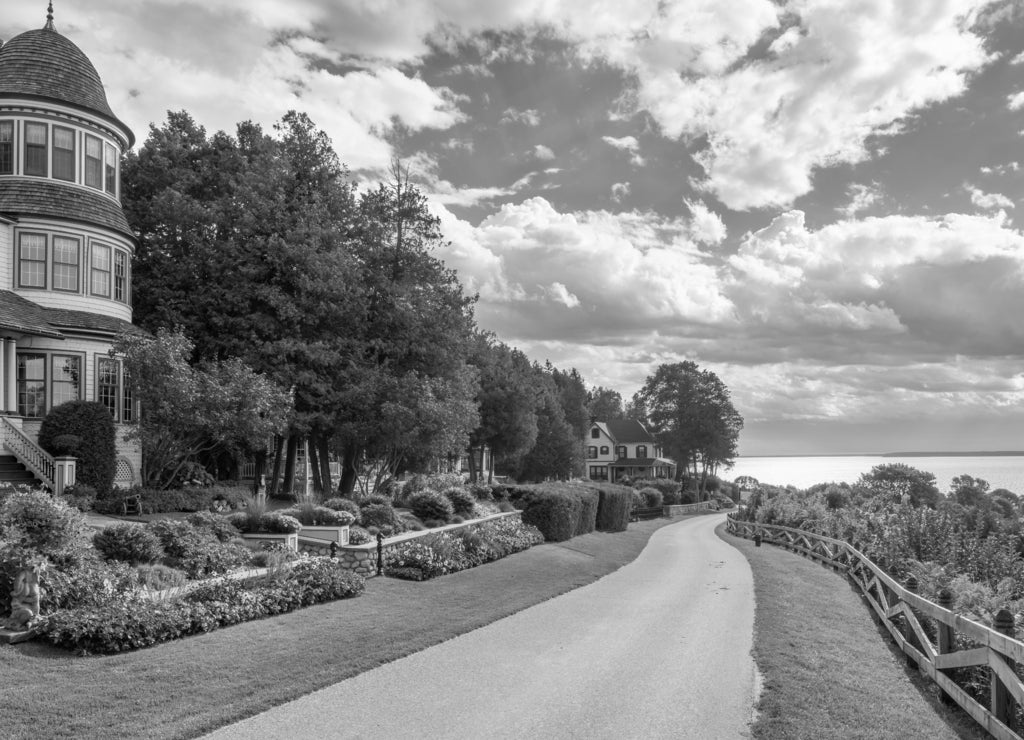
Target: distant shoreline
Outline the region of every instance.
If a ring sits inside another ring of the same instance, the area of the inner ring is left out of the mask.
[[[889,458],[912,457],[987,457],[1010,456],[1024,456],[1024,451],[944,451],[934,452],[912,451],[908,452],[868,453],[840,453],[836,454],[826,453],[802,454],[739,455],[736,459],[804,457],[812,458],[817,457],[878,457]]]

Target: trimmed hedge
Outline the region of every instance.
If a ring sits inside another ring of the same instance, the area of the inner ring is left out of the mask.
[[[599,497],[596,524],[596,530],[610,532],[621,532],[627,529],[633,506],[633,490],[627,487],[607,485],[599,488]]]
[[[53,408],[42,421],[38,437],[38,445],[51,454],[67,453],[68,437],[73,436],[80,440],[75,455],[78,459],[76,473],[77,483],[93,487],[101,498],[109,495],[112,489],[116,466],[116,453],[115,428],[113,418],[108,408],[99,402],[83,401],[69,401]]]
[[[517,486],[509,488],[509,498],[522,513],[522,520],[537,527],[548,541],[557,542],[594,531],[598,508],[598,492],[590,487],[563,483],[547,483],[534,486]]]
[[[146,564],[155,562],[165,554],[160,540],[155,533],[140,524],[132,522],[123,522],[108,526],[93,535],[93,544],[97,551],[107,560],[114,560],[133,564]]]

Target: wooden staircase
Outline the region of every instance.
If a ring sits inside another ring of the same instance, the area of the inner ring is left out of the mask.
[[[32,486],[40,485],[41,481],[19,461],[15,456],[8,454],[0,454],[0,482],[4,483],[21,484]]]

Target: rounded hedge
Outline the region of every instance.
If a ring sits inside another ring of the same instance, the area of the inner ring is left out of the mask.
[[[68,436],[78,437],[80,441],[77,450],[77,482],[94,488],[101,498],[109,495],[112,489],[116,466],[116,448],[114,420],[108,408],[99,402],[85,401],[69,401],[53,408],[42,421],[38,438],[39,445],[51,455],[61,455],[67,448]]]
[[[164,553],[160,540],[156,535],[141,524],[125,522],[108,526],[96,533],[93,538],[93,545],[105,559],[134,564],[152,563],[162,557]]]
[[[472,517],[475,512],[475,496],[463,488],[459,487],[453,487],[444,491],[444,494],[452,504],[453,510],[455,515],[465,517]]]
[[[428,520],[435,520],[444,523],[450,521],[454,513],[454,509],[450,500],[446,497],[432,491],[423,491],[410,496],[408,501],[409,507],[413,514],[426,524]]]

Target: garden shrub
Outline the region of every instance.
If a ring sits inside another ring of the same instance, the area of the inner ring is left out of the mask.
[[[361,506],[361,517],[362,527],[367,529],[374,528],[386,534],[394,533],[403,531],[403,525],[393,506],[389,503],[369,503]]]
[[[160,591],[181,586],[187,581],[187,574],[183,571],[160,564],[150,564],[146,565],[140,565],[136,567],[140,583],[147,588],[154,591]]]
[[[653,508],[662,506],[663,502],[663,498],[662,494],[658,489],[651,487],[647,487],[639,490],[640,495],[644,498],[645,508]]]
[[[298,533],[301,529],[301,522],[292,516],[277,512],[272,512],[263,515],[260,520],[261,531],[268,533],[285,534]]]
[[[321,602],[355,596],[364,591],[365,583],[360,576],[342,569],[330,558],[309,558],[296,562],[292,568],[271,579],[250,582],[222,581],[201,585],[178,601],[152,602],[145,600],[114,602],[58,612],[49,617],[42,629],[45,638],[53,644],[83,654],[124,652],[270,615],[283,613]]]
[[[208,532],[221,542],[228,542],[238,537],[241,532],[224,516],[207,511],[200,511],[187,516],[186,521],[197,529]]]
[[[80,440],[76,456],[78,460],[76,472],[77,482],[93,487],[100,497],[107,497],[112,489],[116,465],[115,425],[110,411],[102,403],[90,401],[70,401],[54,407],[43,419],[38,436],[38,445],[51,454],[58,454],[57,449],[63,449],[69,435],[77,436]]]
[[[41,579],[43,593],[40,610],[45,614],[51,614],[55,611],[131,600],[140,584],[137,571],[126,563],[115,561],[103,561],[94,550],[88,550],[70,561],[60,559],[46,570]]]
[[[570,484],[554,483],[535,486],[516,486],[509,489],[510,500],[522,511],[523,521],[536,526],[548,541],[562,541],[593,531],[595,527],[598,505],[598,493],[591,488]]]
[[[360,526],[355,526],[350,528],[349,533],[349,543],[352,545],[366,544],[372,542],[374,538],[369,532],[369,531]]]
[[[192,578],[196,578],[223,573],[235,568],[251,565],[252,553],[244,546],[220,542],[214,535],[185,521],[167,520],[160,520],[147,525],[159,539],[167,557],[167,563],[184,571]]]
[[[462,487],[454,487],[444,490],[444,495],[451,503],[455,515],[466,517],[473,517],[475,513],[475,507],[476,499],[474,495]]]
[[[432,491],[421,491],[410,496],[408,500],[409,509],[422,521],[426,524],[428,520],[436,520],[446,524],[454,514],[452,503],[447,497]]]
[[[493,501],[494,497],[491,486],[485,483],[473,483],[468,486],[469,493],[480,501]]]
[[[93,510],[97,497],[97,492],[93,487],[83,484],[77,484],[72,486],[67,486],[61,495],[61,499],[66,503],[82,512]]]
[[[596,523],[596,529],[607,532],[620,532],[626,530],[630,520],[633,504],[633,489],[609,485],[599,488],[599,499]]]
[[[155,533],[140,524],[127,522],[110,525],[95,533],[93,537],[93,544],[97,551],[107,560],[114,560],[136,565],[142,563],[151,563],[162,557],[164,553],[161,542]]]
[[[21,489],[6,497],[0,508],[0,541],[45,556],[52,556],[83,545],[87,527],[81,512],[46,492],[38,489]]]
[[[336,511],[347,512],[353,515],[354,519],[352,523],[357,525],[361,523],[361,513],[359,505],[355,501],[345,498],[338,497],[328,499],[322,504],[326,507]]]
[[[277,513],[297,518],[303,526],[346,526],[352,524],[355,518],[351,513],[313,504],[312,502],[304,502],[287,509],[281,510]]]

